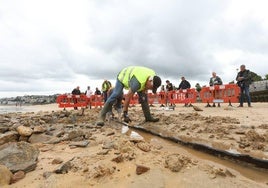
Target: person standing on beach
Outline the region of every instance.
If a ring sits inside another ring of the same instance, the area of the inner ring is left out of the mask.
[[[166,104],[167,106],[167,99],[166,101],[167,95],[165,88],[165,85],[163,85],[161,86],[160,95],[161,99],[161,103],[160,107],[165,107]]]
[[[169,104],[170,102],[170,106],[174,106],[176,105],[172,102],[173,100],[173,95],[172,91],[174,90],[173,85],[169,80],[166,80],[166,89],[168,97],[167,97],[168,99],[170,95]]]
[[[240,68],[240,73],[239,71],[236,78],[237,84],[240,88],[240,96],[239,100],[240,104],[238,107],[243,107],[244,98],[244,94],[245,94],[247,99],[248,107],[252,107],[251,104],[251,99],[249,91],[249,86],[251,83],[251,74],[249,70],[247,70],[245,65],[241,65]]]
[[[97,95],[101,95],[101,91],[97,88],[99,87],[96,87],[95,92],[94,94]]]
[[[108,93],[109,90],[112,86],[111,82],[107,80],[103,80],[105,81],[102,83],[102,91],[104,102],[106,102],[107,101]]]
[[[77,99],[77,95],[81,95],[80,88],[78,85],[77,87],[72,90],[72,95],[74,95],[73,98],[74,105],[75,104],[78,102]],[[74,109],[77,110],[78,109],[75,105]]]
[[[91,97],[93,94],[93,92],[90,88],[90,86],[88,86],[86,91],[85,92],[86,97],[87,95],[88,100],[88,104],[91,110]]]
[[[128,109],[130,101],[136,91],[139,97],[139,101],[141,104],[143,112],[145,117],[145,121],[150,122],[155,122],[159,121],[159,118],[154,118],[151,116],[150,109],[148,104],[147,95],[147,91],[151,89],[153,93],[156,93],[157,88],[161,85],[161,78],[156,75],[155,71],[146,67],[136,66],[130,66],[125,68],[120,71],[117,77],[115,86],[110,96],[109,96],[100,113],[96,124],[103,127],[107,111],[110,112],[114,103],[122,93],[123,89],[127,89],[129,91],[125,96],[125,100],[123,110],[123,114],[124,122],[128,123],[132,121],[131,120],[128,115]]]
[[[218,85],[222,85],[223,83],[220,77],[216,75],[216,72],[212,72],[212,77],[210,78],[209,85],[211,86]],[[212,94],[214,98],[215,99],[219,98],[219,91],[214,90],[213,89]],[[215,103],[213,101],[213,107],[216,107]],[[210,104],[208,103],[207,107],[210,107]],[[220,107],[220,103],[218,103],[218,107]]]
[[[191,88],[191,84],[186,80],[184,76],[182,76],[181,79],[181,81],[179,85],[178,90],[182,90],[189,89]],[[185,98],[186,100],[188,98],[188,94],[186,91]],[[187,101],[184,106],[187,107],[188,107],[188,105]],[[190,107],[191,105],[192,104],[189,105]]]

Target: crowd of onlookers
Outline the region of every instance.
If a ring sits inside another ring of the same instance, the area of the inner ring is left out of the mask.
[[[73,89],[71,93],[74,95],[79,95],[84,94],[89,98],[93,95],[102,95],[103,97],[104,102],[106,102],[109,92],[113,87],[110,81],[106,80],[104,80],[103,84],[102,82],[102,87],[101,91],[98,87],[96,87],[94,92],[92,91],[90,86],[87,86],[87,88],[85,92],[84,93],[80,91],[80,86],[77,86],[77,87]],[[182,78],[181,76],[181,81],[178,87],[176,87],[168,80],[166,80],[166,85],[162,85],[161,88],[161,92],[167,92],[175,90],[180,90],[187,89],[191,88],[191,84],[186,80],[184,76]],[[169,104],[172,105],[176,105],[174,104]],[[187,106],[187,104],[184,105]],[[75,109],[77,109],[76,107]]]
[[[80,86],[77,86],[77,87],[73,89],[71,93],[74,95],[79,95],[84,94],[89,98],[93,95],[102,95],[104,97],[104,101],[106,101],[108,96],[108,92],[112,87],[112,85],[110,81],[106,80],[105,79],[102,85],[102,90],[101,90],[97,87],[96,87],[94,92],[92,91],[90,86],[87,86],[87,88],[85,92],[83,94],[80,90]]]
[[[240,73],[239,71],[236,78],[237,84],[240,88],[241,92],[239,92],[243,95],[241,95],[239,100],[240,104],[238,107],[243,107],[244,93],[247,99],[248,105],[250,108],[251,106],[251,101],[249,93],[249,86],[251,82],[250,74],[249,70],[246,70],[245,65],[241,65],[240,68]],[[103,97],[104,102],[106,102],[109,92],[112,88],[113,87],[110,81],[106,80],[104,80],[101,87],[101,91],[98,87],[96,87],[94,93],[91,89],[89,85],[84,93],[89,99],[92,95],[102,95]],[[184,76],[181,76],[181,81],[178,87],[174,85],[168,80],[166,80],[166,85],[162,85],[160,91],[161,92],[167,92],[175,90],[183,90],[191,88],[191,84],[186,80]],[[209,82],[209,86],[220,85],[224,84],[223,83],[222,79],[218,76],[217,76],[216,72],[212,72],[212,77],[210,77]],[[74,95],[78,95],[82,94],[82,93],[79,86],[78,86],[72,90],[72,94]],[[213,91],[212,94],[215,99],[219,99],[219,94],[217,91]],[[215,107],[215,103],[211,104],[213,105],[211,106],[208,102],[207,107]],[[190,106],[186,102],[184,106]],[[218,103],[218,107],[220,107],[220,103]],[[187,98],[187,92],[185,97]],[[171,103],[170,105],[176,105]]]

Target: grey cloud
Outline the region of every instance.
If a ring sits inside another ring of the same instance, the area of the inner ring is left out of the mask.
[[[194,79],[196,79],[205,72],[207,72],[207,65],[212,64],[212,60],[202,54],[203,41],[198,39],[206,37],[203,29],[208,23],[214,13],[220,10],[220,5],[216,8],[212,9],[207,6],[211,1],[199,3],[201,5],[192,6],[191,2],[181,1],[177,3],[171,3],[167,2],[167,8],[163,7],[156,7],[160,10],[146,9],[149,13],[145,14],[136,14],[136,17],[129,17],[126,21],[124,17],[120,20],[111,20],[122,24],[115,23],[115,26],[107,30],[102,30],[110,25],[110,23],[100,22],[100,24],[96,23],[95,32],[94,45],[105,53],[111,54],[116,53],[118,61],[125,66],[132,65],[142,65],[154,68],[161,74],[170,76],[176,78],[180,75],[192,75]],[[122,9],[117,12],[110,12],[118,18],[117,14],[122,13]]]
[[[91,80],[115,79],[117,73],[126,66],[133,65],[147,66],[155,70],[163,79],[167,78],[177,80],[183,75],[188,79],[206,82],[211,75],[211,71],[215,71],[220,74],[224,72],[225,66],[220,60],[215,58],[214,53],[218,51],[238,49],[245,53],[260,54],[259,61],[265,63],[268,45],[264,42],[267,35],[267,30],[262,24],[261,20],[247,19],[238,26],[233,26],[231,22],[225,20],[223,16],[231,1],[215,1],[211,0],[199,1],[186,0],[174,1],[164,1],[160,0],[150,1],[98,1],[78,2],[74,9],[62,6],[61,10],[55,7],[51,13],[60,11],[61,15],[52,15],[48,12],[38,13],[35,2],[32,8],[29,4],[30,13],[19,5],[13,11],[13,5],[0,6],[0,28],[4,33],[0,45],[0,54],[1,62],[0,79],[7,89],[12,89],[12,83],[23,88],[38,90],[38,85],[45,85],[43,89],[54,83],[58,85],[64,83],[74,84],[76,77],[83,74]],[[228,64],[233,65],[240,64],[242,59],[245,64],[252,64],[253,60],[241,58]],[[74,11],[73,16],[79,16],[73,18],[69,16],[69,9]],[[47,5],[45,0],[42,5]],[[66,5],[72,5],[69,1]]]

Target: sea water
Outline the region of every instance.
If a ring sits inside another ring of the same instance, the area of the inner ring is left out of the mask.
[[[7,105],[0,105],[0,114],[3,114],[15,112],[27,112],[28,110],[27,108],[23,106]]]

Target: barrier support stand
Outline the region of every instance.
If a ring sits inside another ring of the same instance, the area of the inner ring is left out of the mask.
[[[230,99],[229,101],[229,105],[227,106],[232,106],[231,101]]]

